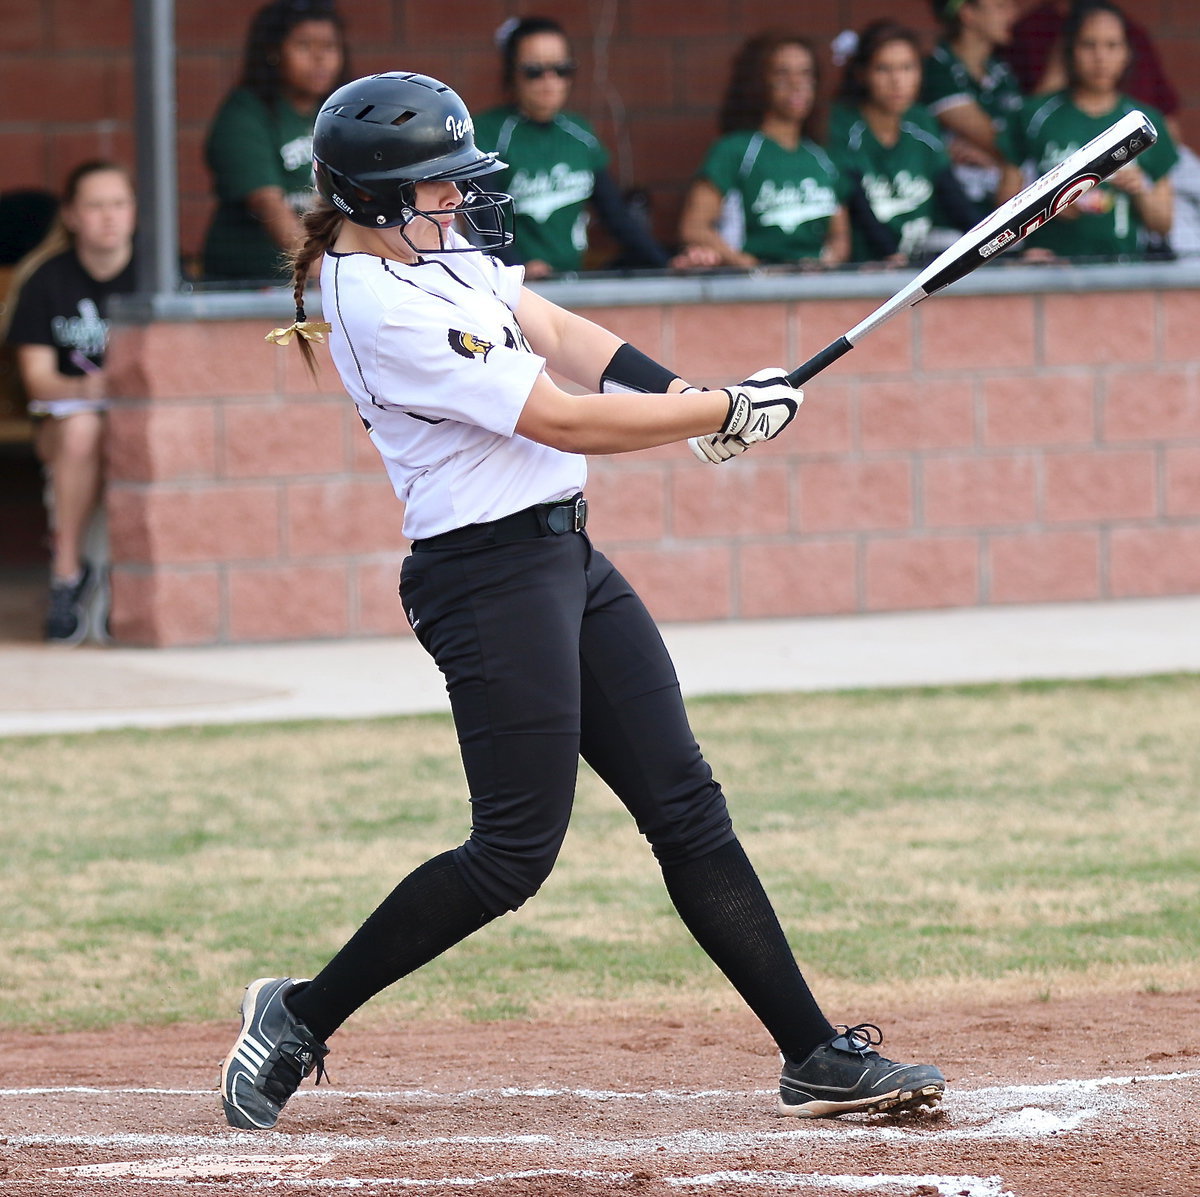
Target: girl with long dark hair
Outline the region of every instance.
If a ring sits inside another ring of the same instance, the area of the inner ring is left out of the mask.
[[[719,114],[720,137],[711,147],[688,193],[680,224],[680,236],[685,245],[713,250],[723,265],[751,268],[760,264],[801,263],[836,265],[847,260],[850,247],[846,181],[817,139],[818,60],[810,41],[799,35],[771,31],[748,40],[736,56]]]
[[[274,0],[256,12],[248,32],[238,84],[222,103],[205,140],[205,158],[213,177],[217,206],[203,245],[202,265],[206,280],[284,281],[287,256],[301,235],[300,217],[312,201],[311,152],[313,123],[318,106],[345,77],[347,54],[345,24],[332,0]]]

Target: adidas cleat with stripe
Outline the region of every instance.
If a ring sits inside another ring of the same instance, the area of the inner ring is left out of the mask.
[[[902,1114],[935,1107],[943,1096],[946,1081],[938,1068],[928,1065],[906,1065],[887,1060],[872,1048],[882,1043],[882,1033],[876,1025],[867,1023],[851,1027],[838,1027],[839,1035],[814,1049],[799,1065],[784,1057],[780,1086],[779,1114],[801,1117],[835,1117],[849,1113],[874,1113]]]
[[[325,1075],[323,1061],[329,1050],[288,1010],[285,999],[308,982],[289,978],[260,978],[249,985],[241,1005],[242,1028],[221,1069],[220,1084],[225,1115],[230,1125],[242,1129],[268,1129],[274,1126],[282,1108],[304,1079],[316,1069],[318,1085]]]

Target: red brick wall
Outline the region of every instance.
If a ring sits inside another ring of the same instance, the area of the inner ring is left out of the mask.
[[[838,31],[886,14],[907,21],[932,40],[934,29],[926,0],[807,0],[785,9],[767,0],[732,0],[708,5],[682,0],[560,0],[544,4],[522,4],[512,0],[344,0],[352,37],[352,67],[357,74],[399,67],[422,70],[453,82],[474,108],[497,101],[497,55],[490,38],[501,21],[515,12],[545,11],[559,18],[573,35],[582,68],[573,103],[595,121],[611,151],[621,184],[650,189],[657,233],[672,241],[683,188],[715,133],[713,121],[733,51],[748,34],[783,22],[825,44]],[[75,162],[100,154],[133,162],[132,0],[0,0],[0,162],[4,163],[2,187],[43,186],[56,189]],[[258,0],[177,0],[179,151],[183,250],[195,254],[211,211],[209,182],[201,153],[205,129],[221,97],[236,79],[244,30]],[[1190,0],[1140,0],[1128,6],[1155,35],[1168,70],[1185,103],[1181,122],[1190,145],[1200,145],[1200,5]]]
[[[666,621],[813,615],[988,604],[1200,593],[1200,366],[1194,351],[1200,292],[1146,292],[941,297],[889,323],[811,384],[797,423],[785,436],[719,468],[700,464],[682,445],[592,461],[592,533]],[[117,334],[111,356],[123,399],[112,415],[109,505],[116,637],[124,643],[168,645],[399,633],[405,625],[394,588],[402,555],[401,515],[375,454],[329,365],[319,386],[309,382],[294,353],[265,344],[263,322],[154,325]],[[587,313],[661,360],[687,364],[697,382],[720,383],[772,362],[795,363],[863,317],[874,301],[808,301],[595,309]]]

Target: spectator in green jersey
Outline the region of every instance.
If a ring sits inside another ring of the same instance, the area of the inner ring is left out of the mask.
[[[1001,53],[1013,70],[1022,92],[1027,95],[1047,95],[1063,90],[1068,83],[1061,35],[1068,20],[1090,4],[1090,0],[1042,0],[1025,7]],[[1122,84],[1123,90],[1141,104],[1149,104],[1165,115],[1173,138],[1178,142],[1180,133],[1176,118],[1181,106],[1178,92],[1166,72],[1154,41],[1145,27],[1126,16],[1126,30],[1131,52],[1131,62]]]
[[[935,248],[930,239],[935,229],[966,230],[982,215],[967,198],[953,172],[950,156],[933,115],[917,101],[921,85],[921,46],[916,32],[890,19],[880,19],[864,28],[846,65],[830,124],[829,150],[842,173],[851,181],[849,204],[853,233],[853,258],[857,261],[883,260],[896,265],[927,255]]]
[[[209,130],[204,152],[212,175],[218,204],[202,249],[204,277],[214,280],[285,281],[286,257],[300,233],[299,218],[312,201],[312,131],[318,106],[346,77],[346,41],[343,21],[331,0],[273,0],[255,14],[248,33],[240,81],[223,102]]]
[[[715,251],[721,264],[748,269],[760,264],[803,263],[837,265],[848,259],[850,245],[846,182],[825,150],[816,141],[818,78],[817,56],[806,37],[770,31],[748,40],[737,53],[718,117],[721,137],[712,145],[689,191],[681,219],[681,239],[688,245]]]
[[[1010,167],[1002,185],[1002,196],[1014,195],[1028,177],[1040,176],[1129,112],[1138,108],[1148,116],[1158,130],[1158,141],[1127,166],[1085,194],[1030,236],[1026,255],[1030,260],[1141,257],[1147,235],[1168,236],[1172,225],[1173,191],[1168,173],[1178,160],[1178,151],[1162,113],[1148,104],[1134,102],[1121,88],[1132,58],[1125,14],[1107,0],[1096,0],[1075,12],[1064,27],[1062,40],[1068,85],[1063,91],[1027,100],[1019,120],[1013,122],[1002,145],[1011,161],[1023,164],[1025,173]]]
[[[559,23],[546,17],[530,16],[505,22],[497,32],[506,102],[475,117],[475,140],[480,149],[495,152],[508,166],[487,179],[489,189],[509,193],[513,199],[514,241],[497,255],[509,264],[524,264],[526,279],[534,280],[585,269],[589,243],[589,218],[593,213],[622,249],[615,266],[628,269],[659,269],[711,263],[686,256],[674,257],[656,241],[645,219],[627,204],[609,170],[610,155],[585,117],[566,108],[577,67],[567,35]]]
[[[1015,0],[931,0],[932,11],[943,27],[943,36],[924,63],[921,100],[940,123],[959,180],[972,202],[994,208],[1003,164],[996,136],[1019,111],[1024,98],[1014,72],[997,52],[1010,42],[1017,9]]]

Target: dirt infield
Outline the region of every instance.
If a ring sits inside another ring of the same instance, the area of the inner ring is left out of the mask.
[[[423,1024],[390,1031],[352,1025],[335,1038],[329,1063],[335,1084],[302,1088],[274,1133],[235,1132],[226,1127],[212,1086],[237,1024],[61,1035],[2,1034],[4,1072],[0,1096],[0,1191],[5,1194],[146,1195],[184,1190],[190,1195],[275,1192],[305,1196],[345,1190],[363,1194],[474,1192],[502,1197],[632,1193],[640,1195],[797,1193],[817,1197],[862,1193],[907,1197],[1198,1197],[1200,1187],[1200,993],[1113,995],[947,1011],[903,1009],[869,1012],[888,1034],[885,1053],[939,1063],[950,1082],[944,1111],[935,1117],[800,1122],[773,1114],[777,1058],[751,1019],[722,1016],[698,1026],[645,1018],[591,1023]]]

